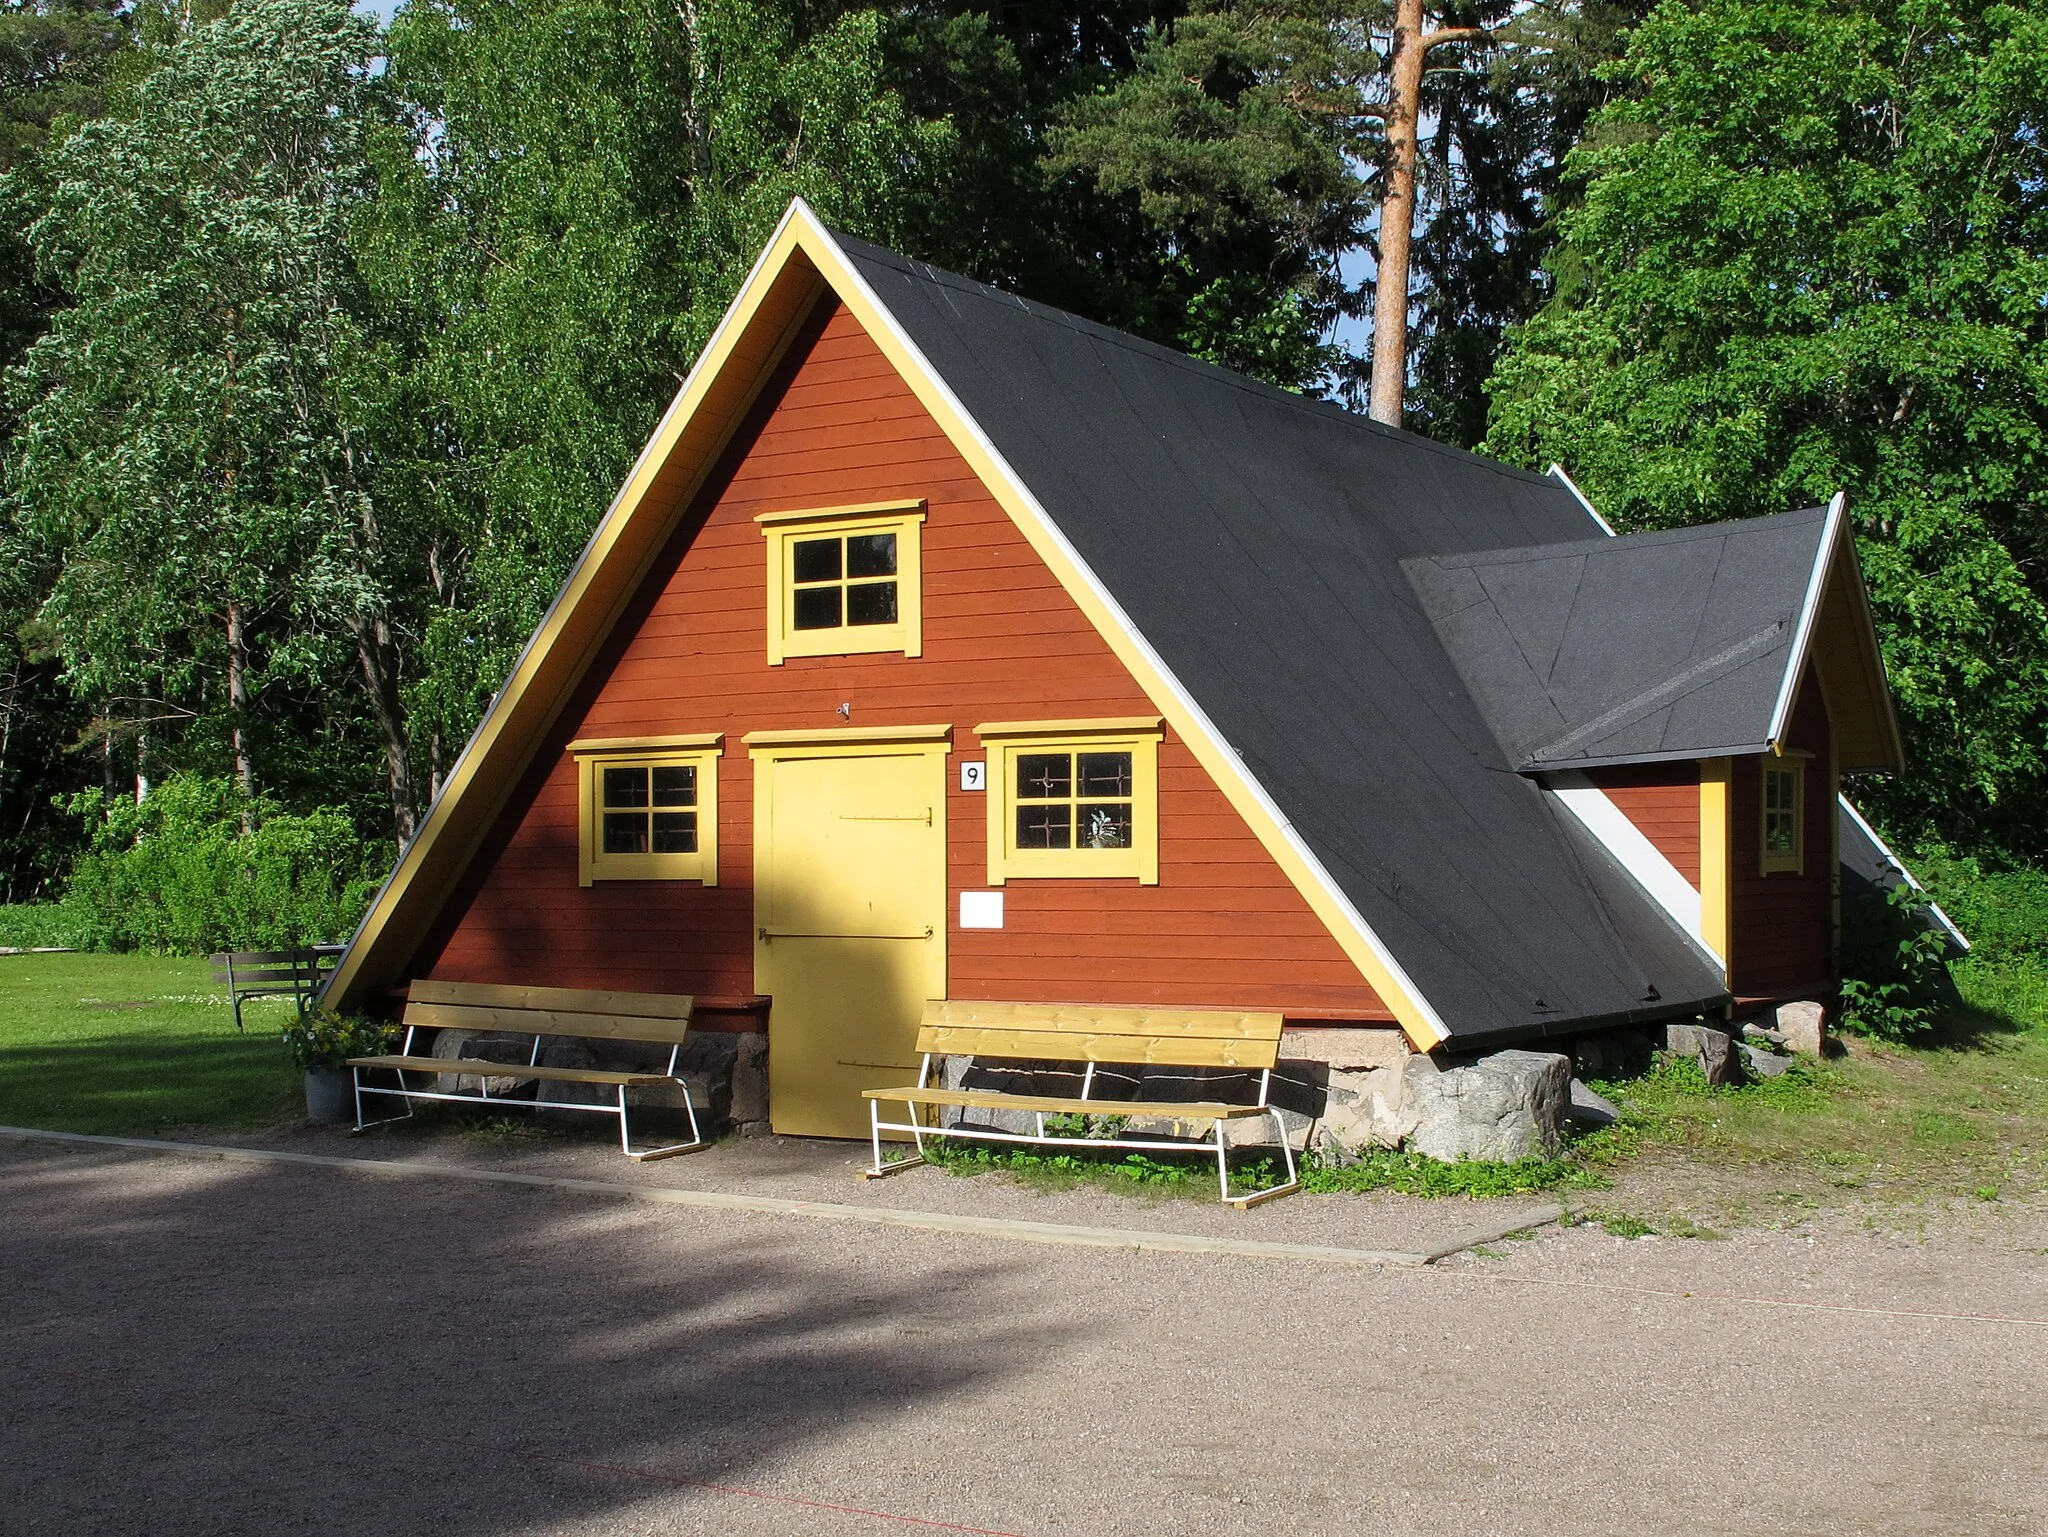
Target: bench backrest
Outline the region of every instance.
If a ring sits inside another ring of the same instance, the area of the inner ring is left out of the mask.
[[[1236,1068],[1264,1071],[1276,1065],[1282,1026],[1281,1014],[1163,1008],[932,1000],[925,1005],[917,1045],[919,1052],[990,1058]]]
[[[235,985],[237,989],[294,986],[312,986],[324,979],[327,957],[311,948],[276,952],[222,952],[209,956],[214,983]]]
[[[416,980],[410,984],[403,1019],[405,1026],[514,1032],[679,1044],[686,1039],[695,1001],[691,996]]]

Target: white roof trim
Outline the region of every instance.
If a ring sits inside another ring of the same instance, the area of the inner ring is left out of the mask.
[[[1898,873],[1913,890],[1925,895],[1925,889],[1909,869],[1844,794],[1838,794],[1838,805],[1880,852],[1889,866]],[[1965,953],[1972,948],[1971,943],[1939,905],[1931,900],[1925,904],[1943,928]]]
[[[1810,576],[1766,738],[1775,751],[1783,741],[1799,680],[1802,676],[1827,579],[1832,567],[1833,556],[1842,535],[1845,516],[1846,494],[1839,490],[1829,504],[1822,535]]]
[[[1566,808],[1717,967],[1725,970],[1725,960],[1703,938],[1703,895],[1600,788],[1578,771],[1567,771],[1548,776],[1544,787]]]
[[[1606,536],[1612,537],[1616,535],[1616,531],[1584,494],[1559,463],[1551,463],[1547,474],[1562,482]]]
[[[1020,503],[1028,509],[1106,610],[1113,615],[1130,643],[1140,652],[1211,745],[1230,761],[1242,765],[1242,759],[1056,523],[937,370],[807,205],[799,198],[793,202],[788,216],[801,218],[841,263],[841,274],[887,322],[898,345],[919,364],[932,388],[974,435],[978,448],[1000,469]],[[1402,991],[1442,1039],[1450,1039],[1452,1032],[1254,774],[1243,768],[1241,781],[1333,903],[1356,928]]]

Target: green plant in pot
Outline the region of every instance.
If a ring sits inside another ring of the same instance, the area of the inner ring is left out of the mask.
[[[313,1121],[332,1122],[348,1118],[351,1078],[346,1065],[348,1058],[386,1053],[395,1042],[398,1028],[387,1022],[320,1009],[304,1013],[282,1027],[281,1036],[295,1064],[304,1072],[307,1115]]]

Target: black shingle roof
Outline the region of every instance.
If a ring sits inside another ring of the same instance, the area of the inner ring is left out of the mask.
[[[1726,998],[1718,968],[1537,783],[1516,773],[1403,571],[1403,560],[1585,541],[1588,514],[1561,484],[1395,431],[841,236],[848,257],[1057,526],[1365,918],[1451,1031],[1453,1045],[1692,1011]]]

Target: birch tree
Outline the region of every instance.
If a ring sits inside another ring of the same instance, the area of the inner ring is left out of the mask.
[[[42,276],[71,300],[13,373],[9,388],[21,414],[9,482],[19,547],[57,572],[37,618],[81,695],[124,701],[150,718],[198,721],[221,737],[233,776],[251,797],[262,779],[254,717],[261,690],[280,680],[324,684],[333,648],[343,647],[383,749],[394,834],[409,838],[415,814],[394,615],[406,578],[393,551],[366,426],[389,371],[349,240],[350,219],[372,191],[366,143],[378,117],[374,27],[339,0],[245,0],[223,19],[194,27],[164,49],[121,113],[84,126],[43,160],[48,206],[29,231]]]

